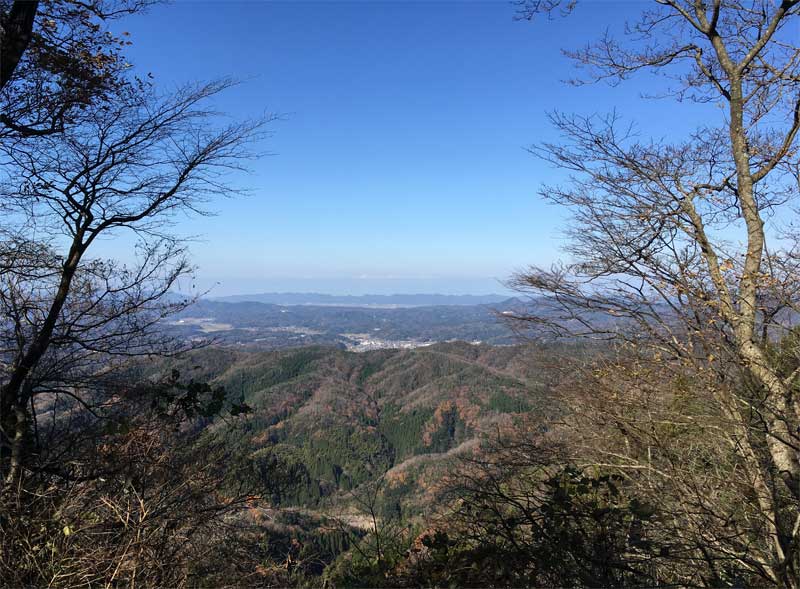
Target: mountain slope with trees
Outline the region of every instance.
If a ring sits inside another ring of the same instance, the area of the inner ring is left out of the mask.
[[[170,367],[188,378],[220,386],[252,408],[249,414],[232,424],[215,426],[209,436],[231,449],[250,466],[246,469],[270,506],[326,507],[347,498],[347,493],[366,483],[373,483],[388,473],[396,480],[403,479],[405,487],[391,508],[416,513],[423,509],[426,493],[424,476],[416,484],[414,477],[443,468],[456,450],[473,447],[491,433],[509,428],[520,415],[536,416],[544,422],[558,414],[558,405],[548,392],[559,351],[528,346],[494,347],[455,342],[411,350],[378,350],[359,354],[320,346],[280,352],[248,352],[213,348],[195,352]]]

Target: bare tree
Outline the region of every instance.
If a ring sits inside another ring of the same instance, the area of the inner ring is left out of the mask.
[[[791,586],[797,577],[797,553],[789,537],[776,534],[791,533],[796,520],[796,502],[791,495],[781,490],[777,475],[769,466],[760,417],[753,412],[746,422],[726,409],[729,396],[757,398],[753,383],[737,382],[734,375],[727,384],[712,368],[701,370],[681,362],[655,358],[644,349],[637,355],[628,350],[594,365],[560,389],[564,399],[575,409],[566,424],[576,435],[572,458],[583,469],[613,470],[621,476],[632,497],[656,508],[648,539],[660,554],[659,581],[691,586],[764,585]],[[775,541],[782,541],[783,560],[777,560]]]
[[[636,22],[628,24],[624,41],[607,34],[599,42],[570,54],[588,73],[588,79],[621,83],[643,69],[661,73],[671,79],[666,98],[720,105],[722,114],[681,141],[644,140],[615,113],[605,118],[553,114],[551,119],[565,141],[534,146],[532,152],[571,174],[571,183],[542,188],[542,196],[573,211],[574,219],[567,251],[574,261],[548,269],[534,267],[517,275],[512,284],[533,296],[536,306],[516,317],[526,325],[545,326],[559,335],[605,337],[645,351],[666,370],[672,363],[715,375],[714,385],[691,393],[711,399],[735,438],[735,453],[751,474],[749,490],[758,500],[763,525],[752,531],[769,545],[769,555],[761,566],[770,582],[797,588],[800,565],[800,401],[796,393],[800,371],[784,367],[796,363],[800,348],[791,347],[792,362],[776,365],[773,350],[776,340],[787,337],[798,312],[798,240],[792,229],[798,185],[797,133],[800,128],[800,53],[794,36],[800,5],[795,1],[658,0]],[[557,9],[560,3],[522,3],[523,18]]]
[[[113,399],[113,387],[104,388],[116,359],[177,351],[176,344],[155,328],[164,317],[189,302],[165,297],[178,279],[191,271],[181,241],[169,232],[171,220],[178,214],[201,213],[204,201],[237,192],[226,181],[227,174],[240,170],[247,155],[244,145],[259,133],[263,120],[215,127],[214,113],[203,106],[206,101],[231,85],[227,82],[187,86],[172,95],[159,96],[144,85],[131,86],[112,103],[99,103],[88,108],[83,124],[64,133],[48,135],[33,143],[20,139],[2,144],[4,178],[0,184],[0,204],[6,212],[6,234],[14,239],[2,264],[0,300],[4,314],[0,338],[3,362],[0,414],[2,429],[3,474],[9,482],[21,472],[40,408],[45,398],[68,397],[89,412]],[[138,262],[128,266],[90,256],[92,246],[103,236],[117,236],[126,231],[134,235]]]

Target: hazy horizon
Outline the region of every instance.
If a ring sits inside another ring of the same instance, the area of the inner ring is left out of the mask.
[[[487,278],[375,278],[361,277],[315,278],[310,277],[300,278],[271,278],[250,277],[221,282],[205,286],[183,284],[180,290],[184,292],[208,292],[202,296],[210,298],[285,293],[316,294],[338,296],[395,295],[408,295],[431,294],[457,296],[461,295],[484,296],[492,295],[505,296],[513,296],[514,292],[503,285],[501,279]]]

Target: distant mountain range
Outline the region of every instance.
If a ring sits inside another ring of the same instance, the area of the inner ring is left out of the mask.
[[[262,293],[246,295],[235,295],[220,297],[210,297],[212,301],[233,303],[240,302],[253,302],[280,305],[346,306],[351,307],[412,307],[435,306],[468,306],[494,304],[505,301],[511,297],[507,295],[494,294],[480,295],[411,294],[375,295],[335,295],[315,293],[287,293]]]

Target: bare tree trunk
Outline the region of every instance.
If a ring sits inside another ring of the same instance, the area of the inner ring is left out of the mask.
[[[6,85],[11,78],[31,40],[34,21],[38,8],[39,0],[15,0],[10,11],[0,23],[0,91]]]
[[[7,383],[0,388],[0,475],[4,475],[6,483],[11,483],[16,475],[20,472],[19,468],[23,458],[24,439],[27,433],[28,421],[26,408],[31,400],[23,393],[26,379],[48,349],[55,326],[60,317],[70,291],[71,285],[81,259],[84,249],[81,241],[84,234],[81,230],[75,237],[68,257],[64,264],[60,282],[42,326],[31,345],[24,353],[20,361],[14,366]],[[7,464],[3,457],[10,459]]]

